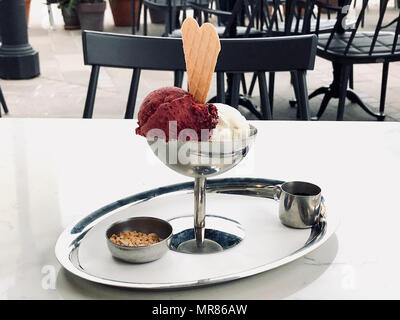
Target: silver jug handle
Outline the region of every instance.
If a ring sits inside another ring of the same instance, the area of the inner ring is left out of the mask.
[[[280,197],[282,192],[281,185],[275,185],[277,186],[272,186],[275,188],[273,196],[273,198],[275,201],[279,201]]]
[[[321,223],[325,223],[326,221],[327,216],[327,212],[324,198],[322,196],[321,200],[320,209],[319,218],[319,222]]]
[[[249,196],[266,198],[275,200],[279,200],[281,192],[281,185],[270,185],[261,187],[255,186],[224,186],[217,189],[207,188],[207,191],[211,193],[218,193],[229,194],[244,195]]]

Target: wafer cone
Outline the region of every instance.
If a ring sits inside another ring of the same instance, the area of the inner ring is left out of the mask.
[[[210,23],[205,23],[199,28],[197,21],[192,18],[186,18],[182,25],[182,39],[189,84],[189,91],[197,102],[201,103],[205,103],[206,101],[215,67],[220,49],[220,43],[217,31]]]

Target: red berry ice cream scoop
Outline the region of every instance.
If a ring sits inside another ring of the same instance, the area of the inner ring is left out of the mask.
[[[193,98],[191,94],[182,89],[174,87],[164,87],[151,92],[144,100],[140,108],[138,115],[138,123],[139,127],[136,129],[136,133],[143,136],[154,135],[154,131],[150,131],[155,128],[164,132],[166,141],[177,138],[183,129],[191,129],[196,133],[198,140],[208,140],[211,134],[211,130],[215,128],[218,122],[218,112],[216,107],[212,104],[197,103]],[[207,129],[210,134],[204,137],[203,129]]]

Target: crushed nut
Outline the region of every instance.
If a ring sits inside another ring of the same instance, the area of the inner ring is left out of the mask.
[[[155,233],[146,234],[141,232],[133,231],[129,231],[131,232],[122,232],[118,234],[119,235],[113,234],[110,238],[110,240],[115,243],[121,245],[135,247],[140,246],[144,246],[152,244],[154,244],[163,240],[163,239],[159,238],[157,234]]]

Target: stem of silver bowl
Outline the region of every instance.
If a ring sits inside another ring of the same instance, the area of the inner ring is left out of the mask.
[[[194,227],[196,243],[199,248],[204,247],[205,229],[205,219],[206,197],[206,177],[196,177],[194,184]]]

